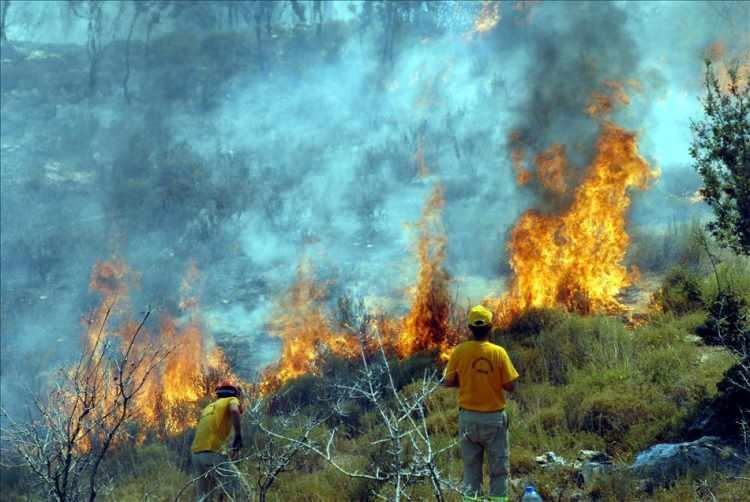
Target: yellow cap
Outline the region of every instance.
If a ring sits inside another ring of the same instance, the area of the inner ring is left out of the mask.
[[[490,325],[492,322],[492,318],[493,316],[491,311],[485,307],[481,305],[477,305],[471,309],[468,315],[468,321],[469,325],[474,326],[481,326]]]

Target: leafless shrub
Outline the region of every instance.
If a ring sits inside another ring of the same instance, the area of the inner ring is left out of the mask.
[[[361,361],[359,373],[351,383],[338,382],[332,384],[335,401],[330,403],[331,416],[345,416],[348,402],[355,401],[374,410],[382,435],[371,440],[371,446],[381,449],[384,454],[364,469],[353,469],[339,462],[336,452],[336,436],[338,428],[334,427],[323,440],[318,441],[310,433],[316,426],[324,421],[308,422],[301,437],[270,428],[266,423],[259,422],[258,427],[271,438],[305,450],[322,459],[341,473],[349,477],[370,481],[377,487],[373,491],[375,497],[386,500],[412,500],[411,491],[417,483],[428,483],[436,500],[443,501],[447,490],[459,491],[457,483],[445,477],[438,464],[439,457],[455,446],[455,441],[440,449],[433,445],[427,421],[427,400],[440,385],[441,381],[436,373],[427,373],[407,391],[399,390],[395,382],[381,338],[371,319],[366,314],[354,328],[347,326],[360,339]],[[369,349],[374,346],[378,348],[375,355],[368,355]]]
[[[102,487],[101,468],[109,450],[124,434],[124,426],[135,415],[133,401],[152,373],[169,354],[169,350],[138,343],[150,311],[146,313],[134,332],[121,347],[115,347],[106,336],[105,327],[111,313],[110,306],[92,343],[83,349],[79,359],[73,367],[60,370],[58,380],[45,397],[32,396],[32,403],[23,419],[1,410],[5,425],[2,430],[2,445],[9,450],[2,458],[18,460],[18,465],[27,467],[41,483],[48,497],[61,502],[94,501]]]

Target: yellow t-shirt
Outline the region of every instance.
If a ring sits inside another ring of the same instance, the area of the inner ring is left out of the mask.
[[[456,377],[459,388],[459,406],[463,409],[484,412],[498,411],[505,408],[506,402],[502,386],[517,379],[518,375],[505,349],[488,341],[468,341],[458,345],[453,351],[445,371],[445,378],[449,381]]]
[[[237,397],[228,397],[218,399],[204,408],[197,426],[194,440],[192,444],[191,451],[194,453],[206,451],[221,452],[222,448],[228,437],[232,427],[230,411],[230,405],[233,404],[239,407],[240,403]]]

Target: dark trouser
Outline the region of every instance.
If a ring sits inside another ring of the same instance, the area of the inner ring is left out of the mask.
[[[488,457],[490,481],[490,489],[489,494],[490,498],[507,496],[509,466],[507,418],[505,411],[485,413],[466,410],[461,410],[459,414],[459,435],[464,467],[464,493],[469,496],[477,497],[481,495],[482,489],[482,471],[484,452]]]
[[[208,451],[192,454],[192,463],[199,475],[197,491],[197,502],[203,502],[224,495],[224,500],[237,501],[244,501],[250,499],[249,491],[237,467],[226,455]]]

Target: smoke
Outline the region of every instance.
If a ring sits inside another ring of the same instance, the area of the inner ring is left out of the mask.
[[[249,350],[249,357],[234,356],[250,374],[276,358],[278,344],[265,334],[273,301],[292,283],[298,263],[307,256],[318,278],[330,282],[329,292],[390,300],[393,309],[404,313],[405,288],[415,282],[417,263],[413,251],[413,230],[403,224],[418,220],[425,199],[438,181],[445,187],[444,225],[448,241],[446,267],[457,280],[461,296],[476,300],[499,291],[506,267],[505,235],[524,209],[551,201],[540,190],[516,186],[509,136],[517,130],[531,159],[554,144],[563,144],[572,166],[586,166],[599,126],[585,111],[592,93],[608,91],[605,82],[640,82],[629,88],[631,104],[614,112],[611,118],[639,133],[644,154],[665,173],[653,192],[639,196],[633,209],[637,222],[660,222],[691,207],[679,197],[693,185],[670,187],[674,180],[683,181],[689,137],[687,119],[699,115],[700,74],[704,48],[727,32],[734,17],[721,18],[708,3],[660,4],[589,2],[501,3],[499,24],[485,34],[472,31],[480,4],[450,2],[421,6],[399,21],[397,33],[386,34],[378,4],[329,5],[320,37],[312,26],[296,28],[294,18],[275,17],[274,37],[264,33],[258,49],[252,24],[233,34],[193,34],[166,16],[151,35],[151,50],[136,44],[130,88],[134,103],[126,107],[121,96],[122,46],[109,44],[101,68],[102,89],[95,98],[81,99],[86,64],[84,47],[44,45],[65,40],[81,44],[85,33],[79,20],[64,21],[61,8],[41,15],[40,7],[31,3],[33,21],[8,30],[12,43],[2,45],[2,320],[3,376],[21,370],[18,362],[30,358],[41,367],[52,367],[70,355],[80,332],[79,319],[97,300],[86,291],[90,269],[97,260],[119,255],[141,276],[131,298],[135,308],[153,307],[179,315],[179,283],[189,264],[195,262],[203,280],[197,292],[207,330],[223,343]],[[737,37],[727,40],[729,50],[737,52]],[[24,19],[18,10],[9,19]],[[143,28],[135,39],[146,40]]]

